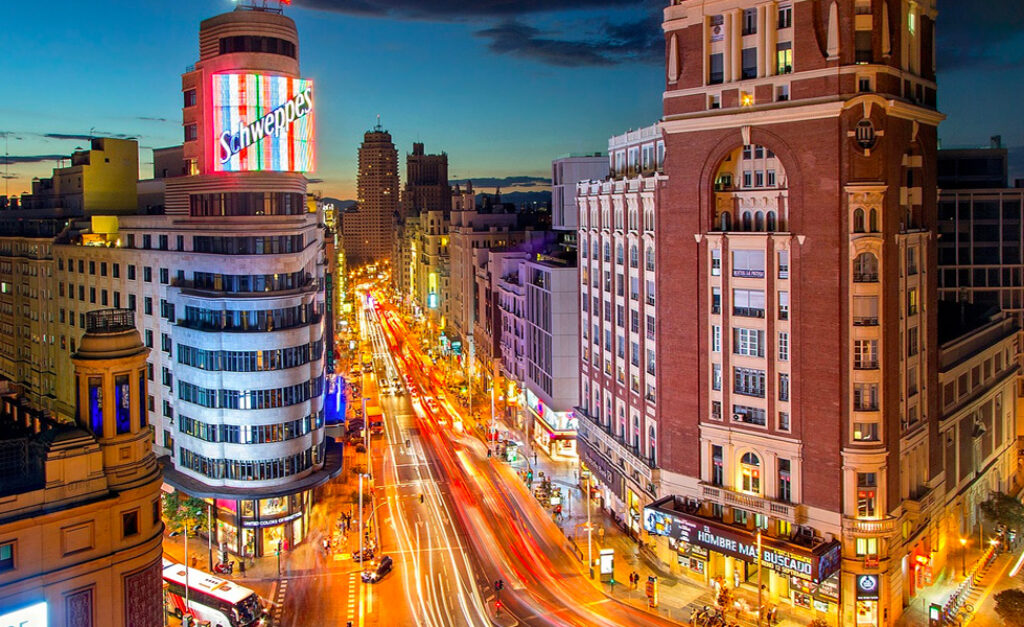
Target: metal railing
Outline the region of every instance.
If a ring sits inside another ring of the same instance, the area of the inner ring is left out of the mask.
[[[87,312],[86,315],[86,332],[91,333],[118,332],[133,329],[135,328],[135,311],[128,309],[103,309]]]

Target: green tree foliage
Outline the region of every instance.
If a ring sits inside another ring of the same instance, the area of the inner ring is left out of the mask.
[[[996,603],[995,611],[1005,622],[1009,627],[1024,627],[1024,591],[1017,589],[1007,589],[995,595],[994,599]]]
[[[994,494],[980,506],[983,515],[990,522],[1019,530],[1024,529],[1024,506],[1015,498],[1001,492]]]
[[[195,535],[206,530],[207,524],[207,502],[177,492],[172,494],[164,494],[163,499],[163,514],[169,528],[173,531],[182,531],[187,524],[190,535]]]

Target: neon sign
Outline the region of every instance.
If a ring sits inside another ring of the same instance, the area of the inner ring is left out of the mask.
[[[225,73],[213,75],[212,101],[213,109],[213,170],[221,172],[271,171],[289,171],[308,172],[314,169],[314,145],[313,84],[310,80],[279,76],[256,74]]]

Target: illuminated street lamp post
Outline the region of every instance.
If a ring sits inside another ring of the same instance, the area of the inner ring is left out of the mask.
[[[762,550],[762,532],[760,528],[758,528],[757,537],[757,555],[758,577],[758,597],[757,620],[758,627],[762,624],[762,618],[764,606],[763,603],[763,590],[762,577],[763,573]]]
[[[588,546],[588,559],[589,575],[592,580],[594,574],[593,570],[592,547],[592,534],[591,511],[591,505],[590,501],[591,497],[591,475],[588,473],[587,480],[587,524]]]
[[[961,548],[962,568],[962,574],[966,577],[966,559],[965,555],[966,551],[966,545],[967,541],[965,537],[960,537],[959,540]]]

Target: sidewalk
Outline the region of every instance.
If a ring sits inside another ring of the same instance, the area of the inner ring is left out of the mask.
[[[695,582],[673,576],[649,549],[642,548],[607,512],[592,504],[591,509],[593,555],[596,557],[601,547],[615,550],[615,585],[594,582],[607,596],[678,622],[688,623],[692,612],[706,606],[715,606],[714,594],[710,589]],[[534,485],[539,484],[541,477],[549,478],[555,487],[561,488],[566,499],[563,505],[563,517],[557,524],[563,533],[578,550],[577,557],[585,569],[588,546],[586,527],[587,511],[584,490],[580,487],[577,467],[572,463],[552,460],[542,448],[536,447],[503,416],[496,418],[498,430],[509,432],[515,439],[526,444],[523,456],[510,465],[522,471],[533,470]],[[785,627],[804,627],[807,621],[802,616],[798,621],[790,618],[791,607],[780,603],[778,625]],[[753,589],[732,589],[734,598],[752,608],[757,607],[757,593]],[[648,577],[656,577],[658,582],[658,605],[657,609],[649,608],[645,588]],[[745,627],[756,626],[756,616],[751,612],[745,612],[738,618],[730,611],[728,619]],[[640,575],[640,583],[634,591],[628,583],[631,571]]]

